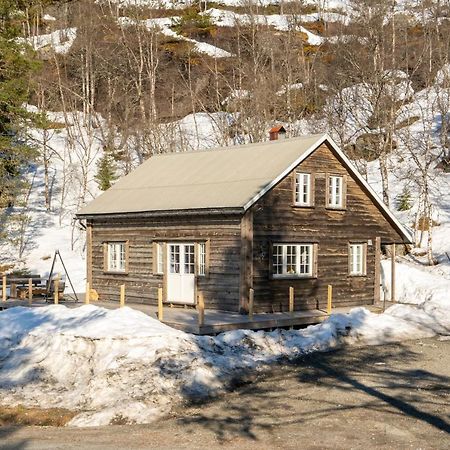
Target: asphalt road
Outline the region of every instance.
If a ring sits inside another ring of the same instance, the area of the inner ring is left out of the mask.
[[[278,367],[263,377],[207,404],[179,408],[173,416],[155,424],[78,429],[72,428],[0,427],[0,449],[69,450],[142,449],[159,448],[170,449],[201,448],[208,449],[219,448],[260,449],[279,448],[312,449],[450,449],[450,340],[430,339],[385,346],[343,349],[329,353],[312,355],[288,366]]]

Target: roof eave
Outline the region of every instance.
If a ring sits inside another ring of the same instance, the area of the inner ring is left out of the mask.
[[[245,211],[243,207],[221,207],[217,208],[205,208],[187,209],[167,210],[145,211],[123,212],[95,213],[78,213],[75,215],[76,219],[85,219],[90,220],[90,219],[137,218],[175,216],[181,216],[190,215],[194,216],[205,215],[242,215]]]

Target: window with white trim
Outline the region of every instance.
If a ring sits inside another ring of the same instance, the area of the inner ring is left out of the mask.
[[[126,242],[109,242],[107,245],[107,267],[108,271],[121,272],[125,272],[126,268]]]
[[[349,244],[349,275],[365,275],[365,269],[366,265],[365,256],[366,258],[365,244]]]
[[[313,272],[313,244],[273,244],[272,261],[272,273],[274,278],[291,277],[305,277],[312,276]]]
[[[295,204],[298,206],[311,206],[311,174],[307,173],[296,173],[295,186]]]
[[[198,264],[198,275],[201,276],[205,276],[206,274],[206,244],[204,243],[199,243],[198,250],[198,259],[199,257]]]
[[[344,203],[343,202],[343,176],[328,176],[328,207],[337,208],[342,208]]]
[[[160,242],[156,243],[156,269],[158,274],[162,274],[164,273],[164,269],[163,252],[164,244]]]

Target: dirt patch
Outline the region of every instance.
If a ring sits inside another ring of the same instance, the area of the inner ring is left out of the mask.
[[[20,406],[10,407],[0,406],[0,426],[33,426],[52,426],[59,427],[64,426],[78,413],[61,408],[42,409],[38,408],[29,408],[19,405]]]

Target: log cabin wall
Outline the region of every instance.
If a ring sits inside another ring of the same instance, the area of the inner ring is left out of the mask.
[[[233,311],[238,311],[239,307],[240,274],[241,216],[205,216],[164,217],[139,219],[132,218],[106,219],[97,218],[92,221],[92,287],[98,291],[100,299],[118,301],[120,285],[125,284],[127,302],[153,304],[157,304],[157,287],[163,287],[163,275],[155,274],[153,262],[153,241],[162,241],[181,240],[185,242],[209,241],[209,252],[207,256],[209,269],[207,276],[197,278],[197,287],[204,295],[205,307]],[[127,273],[109,273],[104,270],[104,242],[128,241]]]
[[[277,185],[253,205],[253,280],[255,312],[288,310],[289,286],[295,287],[295,310],[322,308],[326,308],[327,300],[327,284],[333,285],[333,305],[344,306],[372,304],[374,299],[375,239],[380,236],[382,243],[402,242],[402,238],[387,220],[360,185],[350,174],[327,145],[323,144]],[[271,243],[317,243],[317,277],[308,279],[271,279]],[[344,175],[346,182],[346,204],[343,210],[326,209],[326,175]],[[314,182],[314,207],[294,207],[294,197],[295,175],[297,171],[312,173]],[[367,245],[367,267],[366,276],[348,276],[348,242],[367,242],[372,240],[372,245]]]

